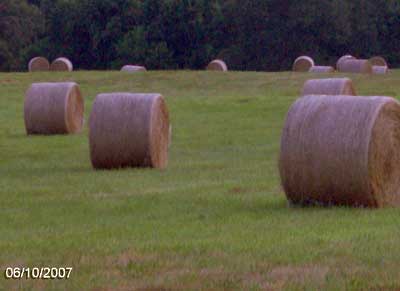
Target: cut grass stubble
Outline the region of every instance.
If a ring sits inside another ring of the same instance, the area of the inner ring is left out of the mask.
[[[0,212],[0,261],[3,272],[5,266],[72,266],[74,269],[68,281],[11,281],[0,279],[0,290],[15,287],[57,290],[107,288],[224,289],[349,289],[394,288],[400,286],[397,271],[400,267],[398,221],[400,216],[397,209],[371,210],[339,208],[290,208],[281,189],[277,167],[281,131],[288,107],[297,99],[304,82],[311,75],[290,73],[198,72],[148,72],[144,74],[127,74],[119,72],[93,72],[17,74],[0,74],[0,150],[0,197],[2,202]],[[131,169],[108,171],[93,171],[90,161],[87,127],[79,136],[26,136],[23,118],[23,97],[31,82],[72,81],[79,83],[85,100],[87,121],[96,94],[108,92],[161,92],[166,100],[174,129],[167,170]],[[400,88],[398,84],[399,71],[383,76],[351,75],[359,94],[396,96]]]

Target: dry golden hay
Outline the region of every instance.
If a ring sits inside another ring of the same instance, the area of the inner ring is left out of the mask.
[[[208,64],[207,69],[207,70],[218,71],[228,71],[228,69],[226,63],[224,61],[217,59],[218,60],[214,60]]]
[[[302,96],[309,95],[351,95],[355,96],[356,94],[355,90],[352,83],[351,79],[345,78],[332,78],[330,79],[314,79],[306,81],[303,87]]]
[[[338,69],[340,72],[353,73],[372,74],[372,66],[369,60],[355,59],[348,59],[341,61],[339,66]]]
[[[170,130],[168,110],[163,97],[159,94],[109,93],[111,94],[99,94],[95,99],[90,117],[89,126],[89,138],[91,161],[94,168],[98,169],[100,168],[107,169],[127,167],[139,167],[166,168],[168,160],[168,145],[170,136],[169,131]]]
[[[28,65],[28,68],[29,72],[46,71],[47,71],[50,69],[50,65],[48,60],[46,58],[42,57],[36,57],[31,59]]]
[[[73,71],[73,66],[70,60],[64,57],[60,57],[62,58],[58,58],[51,63],[50,70],[53,71]]]
[[[144,66],[132,65],[126,65],[122,67],[121,70],[122,71],[130,73],[145,71],[146,71],[146,68]]]
[[[331,73],[335,72],[335,69],[331,66],[312,66],[309,70],[310,73]]]
[[[372,66],[373,75],[374,74],[387,74],[388,72],[388,67],[386,66]]]
[[[388,64],[384,58],[380,56],[376,56],[369,59],[369,60],[373,67],[374,66],[384,66],[388,67]]]
[[[313,60],[313,59],[307,56],[300,56],[294,61],[293,66],[293,71],[298,72],[308,72],[312,66],[313,67],[315,64]]]
[[[346,60],[353,59],[357,59],[351,55],[347,54],[349,55],[345,55],[339,58],[336,63],[336,69],[339,70],[341,63]]]
[[[77,133],[82,129],[84,117],[84,103],[78,84],[71,82],[64,83],[33,83],[28,90],[25,97],[24,112],[25,125],[27,134],[45,134],[43,135]]]
[[[310,95],[299,99],[293,104],[288,113],[282,135],[279,167],[282,185],[288,199],[292,204],[305,205],[341,205],[371,207],[400,206],[400,102],[390,97],[378,97],[342,96]]]

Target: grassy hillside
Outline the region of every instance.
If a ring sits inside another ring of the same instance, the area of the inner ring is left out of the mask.
[[[118,72],[80,72],[68,73],[0,74],[0,271],[0,289],[21,288],[28,289],[75,290],[188,289],[310,290],[315,289],[338,290],[349,289],[397,290],[400,286],[400,232],[400,211],[395,209],[373,210],[338,208],[289,208],[281,188],[277,166],[281,130],[288,107],[297,97],[304,81],[313,76],[308,74],[231,72],[218,73],[181,71],[177,72],[149,72],[131,75]],[[78,81],[85,99],[85,118],[89,117],[92,103],[97,93],[120,91],[162,93],[166,98],[173,126],[173,140],[168,170],[129,169],[110,171],[94,171],[90,165],[87,130],[76,136],[25,136],[23,117],[24,92],[33,81]],[[72,267],[71,279],[50,281],[30,280],[5,280],[3,274],[7,266],[41,267],[45,266]],[[386,76],[351,76],[359,94],[399,96],[400,88],[400,70]]]

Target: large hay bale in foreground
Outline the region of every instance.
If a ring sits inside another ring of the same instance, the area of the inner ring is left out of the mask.
[[[24,108],[24,115],[26,130],[27,134],[42,134],[46,135],[55,134],[77,133],[82,129],[84,117],[84,103],[78,84],[71,82],[64,83],[33,83],[28,90],[26,94]]]
[[[318,204],[323,205],[342,205],[371,207],[400,206],[400,103],[395,99],[388,97],[330,96],[309,95],[299,99],[292,106],[288,113],[281,140],[281,149],[279,167],[282,184],[287,197],[291,203],[302,205]]]
[[[144,66],[130,65],[126,65],[121,68],[121,71],[131,73],[146,71],[146,68]]]
[[[111,94],[100,94],[96,97],[90,117],[89,126],[89,137],[91,161],[94,168],[103,168],[108,169],[126,167],[143,167],[166,168],[168,159],[169,127],[169,114],[163,97],[159,94],[109,93]]]
[[[308,72],[312,66],[313,67],[315,64],[313,60],[313,59],[307,56],[300,56],[294,61],[293,66],[293,71],[298,72]]]
[[[351,55],[345,55],[341,57],[337,60],[336,65],[336,69],[339,70],[341,63],[346,60],[353,59],[357,59]]]
[[[369,60],[353,59],[346,59],[341,62],[338,68],[340,72],[352,73],[371,74],[372,74],[372,66]]]
[[[331,66],[312,66],[309,70],[310,73],[334,73],[335,71],[335,69]]]
[[[374,66],[381,66],[388,67],[388,63],[387,62],[383,57],[379,56],[376,56],[369,59],[369,60],[373,67]]]
[[[372,66],[372,70],[373,74],[387,74],[388,72],[388,67],[386,66]]]
[[[47,71],[50,69],[50,65],[48,60],[46,58],[42,57],[36,57],[31,59],[28,65],[28,68],[29,72],[46,71]]]
[[[62,58],[58,58],[51,63],[50,70],[53,71],[73,71],[73,66],[72,62],[68,59],[64,57],[60,57]]]
[[[314,79],[306,81],[303,87],[302,96],[309,95],[356,95],[355,90],[353,84],[351,80],[347,78],[331,78],[329,79]]]
[[[208,70],[215,71],[228,71],[228,68],[225,62],[221,60],[217,59],[218,60],[214,60],[209,63],[206,69]]]

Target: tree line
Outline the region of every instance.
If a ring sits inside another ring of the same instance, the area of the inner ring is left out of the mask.
[[[151,69],[202,69],[211,59],[218,58],[225,60],[231,70],[261,70],[276,71],[289,69],[298,55],[310,55],[320,64],[334,64],[338,57],[348,53],[361,58],[382,54],[393,67],[400,63],[400,1],[396,0],[192,0],[0,0],[0,71],[26,70],[29,58],[40,55],[53,59],[62,55],[71,59],[75,67],[81,69],[118,69],[124,64],[142,64]]]

